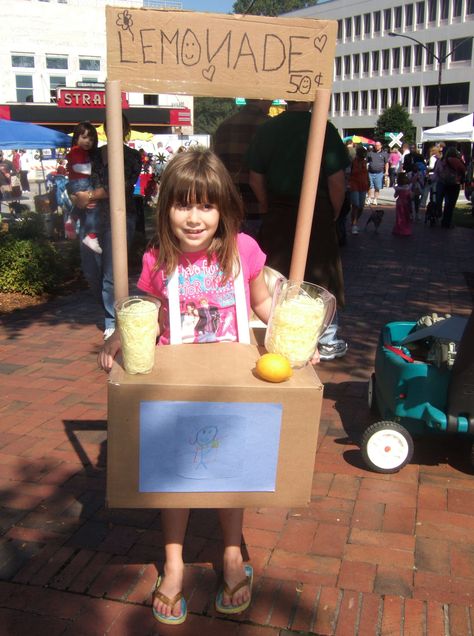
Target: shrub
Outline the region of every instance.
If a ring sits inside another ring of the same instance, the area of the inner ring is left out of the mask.
[[[22,239],[45,239],[45,226],[43,216],[37,212],[28,211],[23,213],[21,217],[17,218],[9,224],[9,232],[11,236],[21,240]]]
[[[4,292],[17,292],[27,295],[38,295],[42,293],[52,291],[64,281],[67,265],[64,258],[57,250],[51,242],[45,240],[17,239],[12,232],[0,234],[0,290]]]

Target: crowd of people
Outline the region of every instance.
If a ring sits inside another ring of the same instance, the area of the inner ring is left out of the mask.
[[[396,216],[393,233],[402,236],[409,236],[412,232],[412,223],[421,220],[421,215],[425,211],[425,221],[429,218],[432,225],[439,219],[442,228],[453,228],[453,213],[461,188],[466,181],[468,170],[468,160],[464,158],[455,145],[446,145],[443,141],[430,147],[427,156],[423,156],[415,144],[404,143],[401,147],[384,148],[380,141],[369,147],[348,141],[346,145],[351,162],[346,171],[346,199],[339,227],[339,235],[340,245],[345,243],[345,219],[350,210],[351,224],[351,234],[359,234],[359,221],[365,208],[378,207],[380,193],[383,187],[392,187],[396,203]]]

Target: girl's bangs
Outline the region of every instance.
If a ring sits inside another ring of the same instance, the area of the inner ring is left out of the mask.
[[[194,172],[193,170],[188,172],[183,170],[180,178],[175,185],[174,202],[181,205],[198,204],[209,203],[218,206],[222,198],[222,189],[219,180],[213,171],[204,171]]]

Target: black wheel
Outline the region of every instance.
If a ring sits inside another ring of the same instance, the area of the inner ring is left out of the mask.
[[[375,393],[376,383],[375,373],[372,373],[369,379],[368,384],[368,391],[367,395],[368,401],[368,406],[371,413],[378,416],[378,411]]]
[[[361,444],[361,450],[364,461],[369,468],[377,472],[384,473],[394,473],[410,462],[414,449],[412,437],[405,428],[396,422],[386,421],[381,421],[375,423],[367,428],[362,437]]]

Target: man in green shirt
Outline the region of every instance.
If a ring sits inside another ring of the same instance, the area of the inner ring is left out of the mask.
[[[259,202],[263,220],[258,242],[267,255],[267,264],[288,277],[290,266],[311,116],[309,102],[289,102],[287,111],[270,120],[258,128],[248,150],[249,180]],[[344,201],[345,191],[344,171],[350,162],[347,151],[335,127],[328,122],[326,127],[317,197],[305,274],[305,280],[325,287],[336,296],[339,308],[344,307],[344,289],[342,269],[336,230],[336,221]],[[337,323],[330,326],[320,341],[319,349],[321,360],[328,360],[343,356],[347,350],[347,342],[336,337],[337,327]]]

